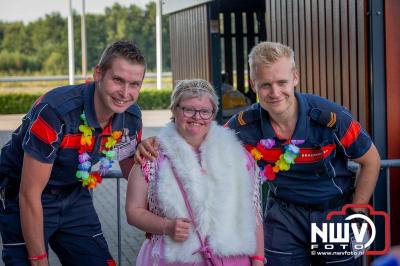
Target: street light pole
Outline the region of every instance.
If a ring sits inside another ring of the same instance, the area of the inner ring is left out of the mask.
[[[68,0],[68,11],[69,9],[68,18],[68,47],[69,67],[69,85],[73,85],[75,81],[75,75],[74,77],[75,72],[74,59],[74,40],[73,35],[74,37],[73,28],[73,23],[72,4],[72,0]]]
[[[82,65],[82,75],[86,80],[87,76],[87,53],[86,38],[86,34],[85,15],[85,0],[82,0],[82,5],[81,24],[81,45]]]
[[[162,6],[161,0],[156,0],[156,55],[157,75],[157,88],[159,91],[162,87],[162,14],[161,10]]]

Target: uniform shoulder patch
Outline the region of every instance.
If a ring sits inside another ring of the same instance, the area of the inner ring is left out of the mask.
[[[236,119],[239,125],[242,126],[252,123],[255,121],[260,119],[259,112],[259,110],[257,109],[247,109],[249,110],[242,111],[237,114]]]
[[[322,110],[318,108],[312,108],[309,114],[310,118],[314,121],[322,125],[323,126],[330,128],[334,128],[336,124],[337,117],[336,112],[335,112],[328,110]]]

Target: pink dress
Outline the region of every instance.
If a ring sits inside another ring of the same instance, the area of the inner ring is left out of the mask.
[[[137,258],[136,265],[139,266],[151,266],[155,265],[164,266],[207,266],[206,262],[192,263],[167,263],[162,257],[162,247],[163,249],[162,239],[158,240],[162,243],[155,242],[150,239],[146,239],[142,246]],[[235,257],[226,257],[222,258],[216,257],[217,266],[250,266],[251,264],[250,258],[246,256],[237,256]],[[157,250],[161,251],[158,257],[155,252]]]
[[[185,263],[178,262],[168,263],[164,258],[164,243],[163,238],[169,236],[151,234],[153,235],[148,236],[142,245],[136,261],[136,266],[208,266],[207,262]],[[157,198],[155,193],[157,184],[155,181],[157,169],[164,157],[159,155],[156,162],[146,161],[142,168],[145,178],[149,185],[148,200],[149,210],[160,217],[165,217],[157,202]],[[247,256],[220,257],[214,256],[217,266],[251,266],[251,259]],[[259,206],[258,184],[257,186],[255,198],[256,202],[255,207]],[[248,168],[253,167],[248,164]]]

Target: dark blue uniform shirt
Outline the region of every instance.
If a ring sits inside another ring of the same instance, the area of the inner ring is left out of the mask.
[[[11,140],[2,148],[0,162],[0,174],[14,179],[19,180],[21,175],[24,152],[44,163],[53,164],[48,186],[65,186],[79,183],[76,174],[78,163],[78,151],[80,147],[81,132],[78,127],[83,124],[80,116],[84,110],[89,126],[94,128],[94,144],[89,152],[93,166],[99,159],[101,143],[106,141],[107,137],[111,135],[112,131],[125,129],[131,139],[136,138],[136,141],[140,141],[142,128],[141,111],[136,103],[123,113],[115,114],[109,125],[102,129],[97,120],[94,107],[94,99],[95,83],[60,87],[50,91],[37,100],[23,120],[21,126],[13,132]]]
[[[281,171],[277,173],[275,180],[268,182],[271,191],[277,197],[288,202],[307,205],[316,204],[321,204],[336,197],[350,193],[354,183],[354,173],[347,168],[348,159],[358,158],[365,154],[371,146],[371,139],[358,122],[354,120],[349,111],[343,107],[330,101],[315,95],[296,93],[299,108],[297,124],[291,140],[304,140],[303,144],[297,145],[300,149],[300,156],[298,161],[291,165],[289,171]],[[277,137],[271,125],[268,113],[258,104],[254,104],[249,109],[234,116],[228,121],[227,126],[235,130],[243,144],[254,146],[262,139],[274,138],[277,145],[268,151],[271,155],[283,153],[283,146],[288,142]],[[259,160],[258,165],[262,168],[267,164],[274,165],[274,161]]]

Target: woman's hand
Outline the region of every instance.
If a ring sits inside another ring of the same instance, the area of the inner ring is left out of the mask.
[[[184,218],[178,218],[174,220],[169,220],[169,218],[166,222],[166,232],[164,232],[174,240],[178,242],[182,242],[186,240],[188,238],[190,225],[191,225],[190,219]]]
[[[159,143],[158,142],[155,137],[152,137],[145,139],[140,142],[137,147],[134,158],[135,162],[141,165],[144,163],[143,158],[148,159],[152,161],[154,161],[158,154]]]

